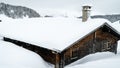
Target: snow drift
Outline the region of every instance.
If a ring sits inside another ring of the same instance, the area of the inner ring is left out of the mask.
[[[11,43],[10,43],[3,41],[0,40],[0,55],[1,53],[0,58],[0,68],[48,68],[48,64],[38,55],[21,47],[19,47]]]

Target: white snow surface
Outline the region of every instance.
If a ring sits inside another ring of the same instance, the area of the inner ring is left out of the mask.
[[[117,21],[113,23],[108,23],[118,31],[120,32],[120,27],[119,29],[120,25],[120,20],[118,21]]]
[[[30,51],[16,45],[11,43],[0,40],[0,68],[48,68],[52,66],[48,65],[48,63],[47,63],[38,55]]]
[[[118,43],[118,50],[117,48],[118,52],[116,55],[110,52],[103,52],[92,54],[89,55],[71,64],[65,67],[66,68],[119,68],[120,66],[119,62],[120,64],[120,40]]]
[[[4,15],[5,14],[0,14],[0,20],[3,20],[10,19],[10,18]]]
[[[33,19],[23,19],[11,20],[13,19],[7,20],[3,20],[1,24],[0,22],[0,34],[1,36],[10,38],[22,41],[36,45],[46,48],[54,50],[58,50],[62,51],[63,50],[72,44],[76,41],[80,39],[89,33],[102,25],[106,22],[110,22],[104,19],[90,19],[89,21],[85,22],[81,22],[81,19],[71,18],[35,18]]]

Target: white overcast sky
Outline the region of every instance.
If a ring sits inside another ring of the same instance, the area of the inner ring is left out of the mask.
[[[120,0],[0,0],[0,2],[9,3],[9,4],[18,5],[25,6],[36,10],[41,9],[57,9],[70,10],[68,11],[72,10],[77,11],[81,11],[81,6],[84,4],[89,4],[93,5],[93,6],[92,10],[95,11],[106,14],[120,13],[120,6],[119,8],[120,4]]]

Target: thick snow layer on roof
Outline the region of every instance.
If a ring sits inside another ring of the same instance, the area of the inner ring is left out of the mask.
[[[113,25],[111,26],[113,27],[118,31],[120,32],[120,21],[116,21],[118,22],[115,22],[109,25]]]
[[[71,18],[36,18],[34,19],[27,19],[21,20],[23,19],[15,20],[6,20],[5,22],[5,20],[1,23],[0,24],[0,35],[3,36],[14,39],[22,41],[33,44],[50,49],[51,49],[54,50],[52,49],[62,50],[66,48],[72,44],[79,39],[83,37],[89,33],[105,23],[105,22],[109,22],[107,20],[103,19],[92,19],[88,21],[83,23],[82,21],[81,23],[81,19]]]
[[[48,65],[40,56],[36,54],[21,47],[15,45],[11,43],[0,40],[0,68],[47,68],[52,67]]]

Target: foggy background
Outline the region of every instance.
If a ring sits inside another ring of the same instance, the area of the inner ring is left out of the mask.
[[[82,10],[81,7],[82,5],[87,4],[91,4],[93,6],[92,9],[93,11],[98,13],[105,14],[115,14],[120,13],[120,9],[119,4],[120,4],[120,0],[0,0],[0,2],[8,3],[9,4],[16,5],[25,6],[33,9],[37,11],[40,11],[42,9],[46,9],[59,10],[57,11],[61,10],[72,11],[80,12]]]

